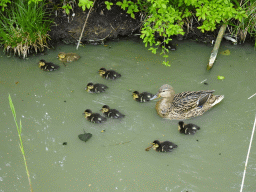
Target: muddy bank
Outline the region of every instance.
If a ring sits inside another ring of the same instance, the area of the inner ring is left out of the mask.
[[[143,15],[139,13],[135,13],[135,19],[131,18],[129,14],[128,14],[117,5],[112,5],[111,10],[107,10],[106,6],[104,1],[96,1],[96,2],[89,16],[82,38],[81,42],[84,44],[103,44],[107,40],[112,40],[117,39],[121,37],[127,37],[132,36],[135,34],[140,34],[140,30],[143,24],[141,18]],[[62,42],[66,44],[77,44],[85,21],[89,10],[84,11],[79,7],[75,4],[74,10],[70,12],[69,17],[64,13],[62,9],[55,11],[52,15],[53,23],[51,29],[49,33],[51,38],[50,44],[53,45],[59,42]],[[220,27],[219,25],[215,31],[208,31],[203,33],[197,28],[201,24],[197,22],[193,22],[193,24],[188,26],[184,26],[185,36],[176,36],[170,37],[175,40],[191,39],[199,42],[213,44],[214,44]],[[248,36],[246,40],[250,42],[254,45],[255,38]],[[238,41],[239,44],[239,38]]]
[[[115,39],[119,37],[128,36],[139,32],[141,24],[139,19],[139,14],[136,15],[136,19],[131,18],[129,14],[128,14],[118,6],[115,5],[111,7],[111,10],[107,10],[104,1],[100,2],[96,2],[89,16],[82,38],[81,42],[84,43],[100,44],[107,40]],[[53,43],[59,42],[63,42],[67,44],[76,44],[78,41],[86,18],[89,11],[87,10],[83,12],[81,8],[76,6],[73,13],[71,10],[70,16],[68,16],[62,12],[58,12],[53,16],[54,22],[51,28],[50,35]]]

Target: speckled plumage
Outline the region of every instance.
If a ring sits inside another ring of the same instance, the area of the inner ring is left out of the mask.
[[[146,92],[139,93],[138,91],[134,91],[132,95],[134,100],[140,102],[146,102],[150,101],[150,100],[154,95],[150,93]]]
[[[106,85],[95,83],[97,84],[89,83],[88,83],[86,88],[85,90],[90,93],[100,93],[105,92],[105,91],[108,87]]]
[[[101,110],[106,117],[112,118],[116,119],[125,117],[125,115],[124,115],[117,110],[115,109],[110,109],[108,105],[104,105]]]
[[[53,71],[59,69],[59,66],[54,64],[50,62],[46,62],[45,60],[40,60],[38,64],[40,69],[44,71]]]
[[[120,74],[113,70],[107,70],[104,68],[100,68],[99,72],[100,76],[101,76],[106,79],[109,79],[114,80],[121,77],[121,74]]]
[[[190,91],[179,93],[175,95],[175,93],[172,87],[172,86],[166,84],[162,86],[161,86],[158,92],[151,100],[157,98],[162,97],[156,104],[156,110],[159,116],[163,118],[167,118],[171,120],[181,120],[199,116],[203,114],[221,101],[224,97],[224,95],[213,95],[214,90],[198,91]]]
[[[86,119],[91,122],[94,123],[102,123],[106,121],[107,119],[99,114],[100,113],[91,113],[93,112],[89,109],[86,109],[84,113],[82,114],[84,114]]]
[[[181,134],[189,135],[193,135],[198,131],[196,130],[200,130],[200,127],[196,125],[191,123],[187,124],[186,125],[183,121],[179,121],[178,125],[178,129]]]
[[[76,53],[70,53],[60,52],[58,55],[59,60],[63,62],[69,62],[67,63],[72,62],[77,60],[81,57]]]
[[[161,142],[157,140],[155,140],[152,145],[153,149],[159,152],[172,152],[173,150],[174,149],[178,147],[177,145],[172,142],[168,141]]]

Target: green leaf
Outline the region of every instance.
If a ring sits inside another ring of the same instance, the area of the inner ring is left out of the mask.
[[[120,1],[116,3],[116,5],[121,6],[122,5],[122,1],[121,3]]]
[[[223,76],[217,76],[217,79],[222,80],[226,78]]]
[[[164,4],[162,4],[162,8],[166,9],[166,5]]]

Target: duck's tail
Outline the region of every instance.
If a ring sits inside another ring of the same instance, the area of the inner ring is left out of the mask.
[[[211,100],[213,100],[211,104],[209,105],[213,106],[217,104],[223,100],[224,99],[224,95],[216,95],[212,97]]]

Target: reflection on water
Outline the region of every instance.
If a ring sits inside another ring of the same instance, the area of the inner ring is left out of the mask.
[[[111,42],[106,46],[92,46],[80,47],[77,52],[81,57],[77,62],[68,63],[66,67],[56,58],[59,52],[75,52],[75,47],[63,45],[47,52],[46,56],[35,56],[25,60],[12,57],[8,58],[1,53],[0,87],[1,91],[0,103],[1,109],[1,136],[0,191],[29,191],[29,186],[22,157],[19,149],[17,132],[8,103],[8,94],[10,94],[16,109],[17,116],[22,122],[23,127],[22,134],[28,165],[32,179],[33,191],[179,191],[238,191],[240,188],[249,141],[256,111],[255,101],[256,97],[248,98],[254,94],[256,89],[255,79],[256,75],[255,65],[256,55],[251,45],[236,46],[226,43],[222,43],[220,51],[230,50],[230,56],[220,55],[211,71],[205,71],[212,47],[188,41],[178,42],[178,48],[176,52],[171,52],[169,59],[172,66],[168,67],[162,66],[162,56],[150,54],[142,43],[124,40],[119,42]],[[185,91],[214,90],[216,95],[225,95],[225,99],[202,116],[184,121],[199,125],[201,129],[193,136],[183,135],[178,132],[178,121],[173,121],[162,119],[156,114],[155,107],[156,101],[141,103],[134,101],[132,97],[132,91],[156,93],[161,85],[166,84],[172,85],[177,93]],[[109,119],[103,124],[93,124],[87,121],[82,114],[86,108],[98,113],[104,104],[119,110],[126,115],[123,119]],[[252,148],[246,174],[244,191],[254,191],[256,187],[255,180],[255,141]],[[178,145],[177,149],[170,153],[159,153],[151,150],[146,153],[145,149],[156,139],[162,141],[169,140]],[[88,82],[106,84],[109,88],[104,93],[96,94],[90,94],[84,90]],[[123,75],[115,81],[103,79],[97,71],[102,67],[115,70]],[[41,59],[60,65],[60,70],[52,72],[44,72],[39,69],[37,63]],[[94,135],[86,143],[78,139],[78,135],[85,131]],[[224,80],[217,80],[218,75],[225,76]],[[67,145],[62,144],[67,141]]]

